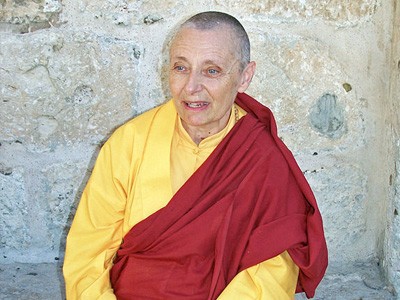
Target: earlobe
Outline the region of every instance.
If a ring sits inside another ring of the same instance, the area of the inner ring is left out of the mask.
[[[242,73],[241,84],[239,87],[238,92],[242,93],[246,91],[251,82],[255,72],[256,64],[254,61],[251,61],[245,68]]]

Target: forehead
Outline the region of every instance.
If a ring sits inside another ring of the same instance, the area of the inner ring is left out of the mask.
[[[237,53],[236,49],[235,38],[232,30],[226,26],[222,26],[214,29],[202,30],[189,27],[181,28],[177,33],[172,41],[170,49],[170,59],[179,58],[177,57],[188,59],[201,57],[202,58],[210,60],[215,59],[230,59]]]

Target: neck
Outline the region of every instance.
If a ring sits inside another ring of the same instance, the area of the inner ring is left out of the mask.
[[[186,123],[181,119],[182,125],[183,127],[196,145],[200,145],[201,141],[209,137],[218,133],[226,127],[229,121],[231,114],[232,109],[226,116],[221,119],[220,119],[218,123],[211,124],[207,126],[193,126],[189,125]],[[238,121],[239,117],[239,113],[236,107],[233,106],[234,110],[235,123]]]
[[[209,137],[218,133],[222,130],[224,129],[228,122],[229,121],[230,113],[229,113],[217,122],[212,123],[199,126],[190,125],[186,123],[182,120],[182,125],[183,127],[196,145],[199,145],[201,141]]]
[[[193,141],[196,145],[199,145],[201,141],[221,131],[223,127],[220,129],[215,129],[213,128],[209,130],[201,128],[196,128],[183,126]]]

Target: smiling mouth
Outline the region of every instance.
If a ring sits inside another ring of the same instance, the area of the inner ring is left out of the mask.
[[[202,108],[208,106],[208,103],[206,102],[185,102],[185,105],[190,108]]]

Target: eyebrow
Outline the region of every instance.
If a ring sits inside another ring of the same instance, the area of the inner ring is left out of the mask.
[[[203,64],[208,65],[212,65],[219,66],[220,68],[221,64],[209,59],[203,62]],[[188,62],[188,59],[186,57],[182,56],[178,56],[176,57],[172,57],[171,60],[180,60],[186,62]]]
[[[171,57],[171,61],[172,59],[179,60],[187,61],[187,59],[185,57],[181,56],[176,56],[178,57]]]

